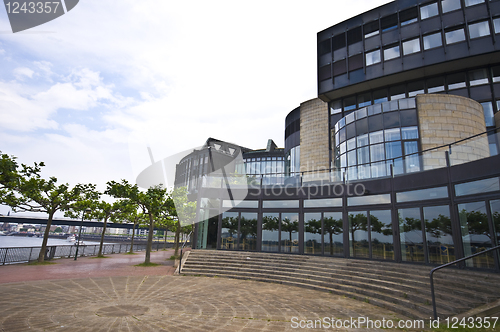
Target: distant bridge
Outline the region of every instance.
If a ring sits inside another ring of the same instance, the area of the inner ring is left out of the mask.
[[[37,225],[37,224],[46,225],[49,218],[34,218],[15,216],[0,216],[0,223],[17,223]],[[58,226],[63,225],[76,226],[80,226],[82,220],[72,219],[52,219],[52,225],[56,225]],[[124,224],[117,223],[113,223],[108,221],[106,226],[113,228],[132,229],[134,225],[131,223],[122,223]],[[97,221],[83,220],[83,226],[88,227],[103,227],[105,223]],[[138,228],[136,225],[136,229]]]

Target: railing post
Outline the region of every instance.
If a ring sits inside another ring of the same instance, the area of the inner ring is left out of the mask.
[[[28,257],[28,262],[32,261],[31,260],[31,256],[33,248],[32,246],[30,249],[29,259]]]

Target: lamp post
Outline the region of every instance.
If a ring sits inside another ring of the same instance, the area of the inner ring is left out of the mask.
[[[83,225],[83,221],[84,219],[85,213],[90,213],[91,211],[91,209],[90,208],[86,208],[83,212],[82,214],[82,218],[79,230],[79,233],[77,241],[77,246],[75,255],[74,259],[76,262],[78,255],[79,245],[81,237],[81,233]]]

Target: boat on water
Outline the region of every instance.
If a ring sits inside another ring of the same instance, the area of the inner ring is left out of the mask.
[[[67,241],[71,242],[75,242],[76,241],[76,237],[75,235],[71,235],[67,237]]]
[[[2,231],[0,231],[0,236],[4,236],[6,234]]]

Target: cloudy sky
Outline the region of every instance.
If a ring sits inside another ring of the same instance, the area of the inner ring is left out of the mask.
[[[0,10],[0,151],[17,156],[22,163],[45,162],[44,176],[56,176],[60,182],[77,183],[95,183],[103,191],[106,181],[126,179],[134,183],[137,174],[150,164],[147,146],[151,149],[156,160],[202,144],[209,136],[255,149],[264,148],[270,137],[282,148],[284,141],[284,117],[302,102],[316,97],[316,36],[318,32],[357,14],[389,2],[385,0],[267,1],[82,0],[73,10],[55,20],[13,35],[4,6]],[[0,206],[0,214],[7,210]]]

